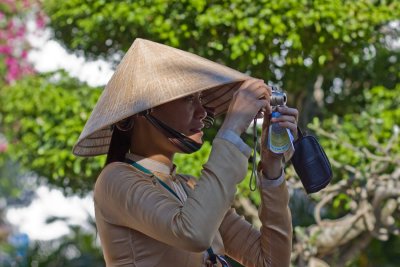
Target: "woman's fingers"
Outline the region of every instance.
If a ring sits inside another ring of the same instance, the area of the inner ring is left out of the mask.
[[[221,128],[230,129],[240,134],[247,129],[251,122],[257,115],[259,113],[263,111],[270,113],[270,90],[262,80],[254,79],[250,79],[245,81],[235,93],[229,106],[228,111],[223,124]]]
[[[279,122],[279,126],[283,127],[284,128],[290,129],[293,132],[291,133],[296,133],[297,129],[297,125],[298,124],[287,121],[283,121],[285,122]]]
[[[238,90],[239,91],[243,90],[256,89],[264,83],[262,80],[256,79],[249,79],[243,82],[243,83]]]
[[[236,93],[235,97],[236,101],[238,101],[246,105],[246,109],[251,108],[257,108],[253,111],[260,113],[262,111],[270,112],[269,104],[272,90],[265,84],[263,80],[254,79],[250,79],[245,81]],[[254,116],[257,114],[255,112]],[[243,109],[240,110],[243,111]]]
[[[286,115],[293,116],[297,122],[298,120],[298,110],[294,108],[292,108],[285,106],[279,106],[277,109],[277,111],[281,113],[281,115]]]
[[[255,94],[255,97],[258,99],[267,99],[269,102],[271,95],[268,90],[268,87],[264,84],[262,84],[254,90]]]
[[[268,96],[270,97],[272,93],[272,90],[265,84],[263,80],[255,79],[249,79],[244,82],[240,87],[237,92],[238,93],[242,91],[246,91],[252,94],[256,99],[263,98]]]
[[[275,118],[271,118],[271,121],[272,123],[277,122],[287,122],[296,123],[297,121],[295,116],[293,115],[282,115],[282,113],[279,117]]]
[[[289,129],[292,133],[294,136],[296,140],[297,136],[297,128],[298,114],[298,110],[294,108],[292,108],[285,106],[280,106],[276,109],[281,114],[279,117],[271,119],[271,123],[278,123],[281,127]]]

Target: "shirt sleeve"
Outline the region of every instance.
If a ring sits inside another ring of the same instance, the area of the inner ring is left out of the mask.
[[[227,254],[245,266],[252,267],[256,266],[281,267],[290,266],[290,262],[292,241],[292,231],[291,214],[288,206],[289,198],[286,182],[278,183],[273,185],[265,184],[266,179],[261,179],[263,185],[260,187],[262,202],[259,212],[259,216],[262,223],[260,230],[256,229],[241,216],[236,213],[234,209],[230,209],[225,216],[220,228],[220,232],[224,243],[225,249]],[[274,181],[278,181],[281,177]]]
[[[231,143],[235,145],[246,157],[250,157],[252,150],[241,138],[239,135],[234,132],[230,130],[226,130],[220,129],[222,130],[219,130],[216,137],[219,138],[226,140]]]
[[[276,187],[281,185],[285,180],[285,174],[283,170],[283,168],[281,174],[277,179],[267,179],[260,169],[260,171],[258,171],[258,177],[260,177],[258,185],[263,189],[265,189],[269,187]]]
[[[203,167],[200,179],[183,204],[172,195],[164,192],[154,179],[124,163],[112,163],[103,170],[96,183],[94,193],[94,199],[97,210],[107,222],[137,230],[155,239],[175,247],[195,252],[204,251],[210,246],[226,212],[232,204],[236,190],[236,185],[244,179],[247,171],[248,159],[235,145],[221,138],[215,138],[208,162]]]

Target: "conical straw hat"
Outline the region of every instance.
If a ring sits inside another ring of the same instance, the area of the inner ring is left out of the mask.
[[[251,77],[230,68],[203,58],[194,54],[154,42],[137,38],[123,58],[101,95],[76,144],[73,149],[73,153],[78,156],[93,156],[107,153],[112,135],[112,125],[117,122],[132,115],[167,102],[198,92],[206,90],[203,94],[205,106],[214,110],[216,115],[226,112],[233,94],[243,81]]]

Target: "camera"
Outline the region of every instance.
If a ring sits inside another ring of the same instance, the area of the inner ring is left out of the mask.
[[[270,105],[276,107],[274,106],[279,106],[286,105],[287,100],[287,96],[286,93],[281,90],[277,87],[275,86],[271,86],[272,90],[272,95],[270,101]]]

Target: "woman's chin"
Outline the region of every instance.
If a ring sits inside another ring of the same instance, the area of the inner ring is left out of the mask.
[[[198,143],[201,143],[202,145],[203,141],[203,135],[204,135],[202,131],[200,131],[198,132],[193,134],[189,136],[189,138]]]

